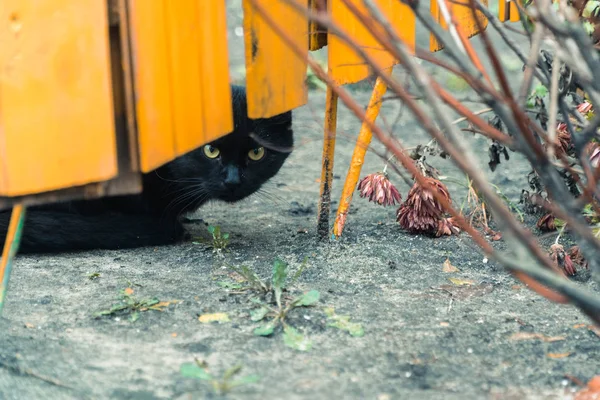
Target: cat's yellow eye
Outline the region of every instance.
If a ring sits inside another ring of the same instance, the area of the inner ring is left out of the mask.
[[[265,153],[265,149],[263,147],[259,147],[254,149],[253,149],[248,152],[248,156],[251,160],[256,161],[257,161],[263,158]]]
[[[205,145],[204,148],[204,153],[208,158],[213,159],[217,158],[220,154],[220,150],[218,148],[214,147],[211,145]]]

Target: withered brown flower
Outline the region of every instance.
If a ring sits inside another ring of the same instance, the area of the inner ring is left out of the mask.
[[[551,258],[555,265],[563,269],[567,274],[572,276],[576,274],[576,269],[570,256],[565,251],[563,246],[557,243],[556,243],[551,246],[550,250],[550,254]]]
[[[574,264],[582,266],[587,269],[589,268],[589,265],[587,261],[584,257],[578,245],[573,245],[567,252],[568,254]]]
[[[559,122],[556,127],[557,141],[558,147],[556,150],[557,157],[569,153],[572,149],[572,143],[571,136],[568,130],[567,124],[564,122]],[[592,111],[592,107],[591,103],[585,101],[577,106],[577,111],[585,116]],[[575,121],[570,117],[571,120]]]
[[[379,172],[378,173],[370,174],[363,178],[358,185],[358,191],[360,192],[360,196],[367,198],[372,202],[385,206],[390,205],[394,205],[401,202],[401,196],[399,192],[389,179],[385,173]]]
[[[438,222],[443,219],[444,209],[434,196],[434,190],[439,193],[450,202],[451,200],[450,195],[445,185],[437,179],[429,178],[425,178],[425,183],[422,187],[419,181],[415,183],[409,192],[406,200],[397,211],[397,220],[403,228],[411,232],[420,232],[437,233],[439,228]]]
[[[536,224],[537,228],[544,232],[556,231],[555,216],[550,213],[548,213],[539,218]]]
[[[588,114],[592,109],[593,107],[591,103],[587,101],[583,101],[583,102],[579,104],[576,108],[578,112],[584,115]]]
[[[559,147],[557,150],[557,155],[565,155],[570,151],[571,147],[571,136],[567,129],[567,125],[563,123],[559,123],[559,127],[557,129],[557,138]]]
[[[600,144],[596,142],[592,142],[587,144],[586,149],[586,154],[588,155],[590,163],[593,168],[597,168],[600,164]]]
[[[461,231],[459,227],[457,226],[453,217],[448,218],[441,218],[438,222],[438,226],[436,234],[436,238],[444,235],[452,236],[450,235],[458,235]]]

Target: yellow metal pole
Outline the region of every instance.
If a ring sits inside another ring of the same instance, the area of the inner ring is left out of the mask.
[[[326,239],[329,235],[329,220],[331,197],[331,186],[333,178],[333,169],[336,134],[337,112],[337,94],[328,86],[327,90],[324,137],[322,161],[322,170],[320,188],[320,197],[318,210],[317,232],[321,240]]]
[[[13,260],[18,250],[24,222],[26,209],[25,206],[19,204],[14,207],[12,212],[9,226],[5,241],[2,257],[0,261],[0,316],[1,316],[4,304],[11,272]]]
[[[366,152],[372,139],[372,132],[367,123],[363,122],[354,150],[346,178],[337,213],[333,229],[333,233],[336,238],[341,236],[355,189],[360,176],[360,173],[363,165]],[[376,81],[368,107],[366,111],[366,119],[373,124],[379,114],[382,102],[382,98],[386,92],[388,86],[379,76]]]

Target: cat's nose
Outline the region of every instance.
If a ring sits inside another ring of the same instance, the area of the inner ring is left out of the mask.
[[[225,178],[224,183],[229,186],[238,185],[241,183],[240,177],[240,173],[239,168],[235,166],[230,165],[226,167],[225,174]]]

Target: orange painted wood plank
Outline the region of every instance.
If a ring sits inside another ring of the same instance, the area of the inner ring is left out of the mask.
[[[138,126],[138,142],[140,157],[140,167],[143,172],[147,172],[173,159],[176,155],[176,147],[173,121],[174,117],[172,112],[171,73],[168,61],[171,55],[168,48],[168,41],[166,21],[166,0],[129,0],[131,42],[134,76],[136,109]]]
[[[226,16],[225,1],[187,0],[129,0],[131,33],[138,126],[140,162],[142,171],[147,172],[233,130],[226,35]]]
[[[305,104],[307,100],[307,88],[305,83],[307,67],[307,63],[299,59],[295,54],[258,14],[248,0],[244,0],[244,29],[246,60],[246,79],[248,106],[248,117],[253,118],[262,118],[274,116]],[[266,10],[271,18],[278,22],[287,35],[308,52],[308,21],[306,17],[281,0],[258,0],[259,5]]]
[[[340,0],[328,0],[329,11],[332,18],[347,33],[362,46],[381,68],[390,68],[397,62],[390,53],[385,50],[368,31],[368,30],[344,3]],[[338,84],[355,83],[368,77],[372,72],[359,55],[339,38],[330,32],[328,36],[328,52],[329,66],[333,77]],[[415,46],[416,23],[415,15],[409,7],[397,0],[377,0],[376,2],[379,8],[386,16],[400,37],[404,39],[411,48]],[[364,14],[369,15],[368,11],[360,0],[351,0]]]
[[[116,148],[110,75],[107,3],[101,0],[3,0],[0,4],[0,125],[0,196],[16,196],[37,193],[111,179],[117,175]]]
[[[448,4],[450,4],[450,8],[455,16],[457,23],[464,31],[468,38],[475,36],[479,33],[478,27],[469,4],[468,0],[454,0]],[[431,0],[430,7],[432,16],[437,20],[444,29],[447,29],[447,25],[436,0]],[[430,36],[430,51],[434,52],[443,49],[443,47],[436,39],[432,33]],[[488,21],[481,12],[477,11],[476,13],[484,29],[487,27]],[[484,6],[488,6],[488,0],[481,0],[481,2]]]
[[[510,19],[510,6],[511,0],[498,0],[498,19],[502,22],[504,22]]]
[[[315,21],[309,21],[309,50],[314,51],[319,49],[327,45],[327,28],[321,25]],[[326,0],[308,0],[308,6],[311,11],[315,13],[320,12],[325,12],[327,7]]]
[[[520,18],[518,7],[516,1],[519,1],[517,0],[513,0],[511,1],[510,2],[510,13],[509,18],[510,16],[510,22],[517,22],[521,19]]]
[[[202,99],[205,133],[204,141],[208,142],[212,141],[223,135],[233,131],[233,118],[231,104],[231,95],[227,38],[226,1],[202,1],[198,1],[199,13],[201,23],[197,27],[201,41],[198,51],[200,55]]]
[[[169,56],[165,61],[169,63],[172,101],[171,105],[172,110],[176,155],[182,154],[203,144],[204,126],[202,96],[200,58],[211,56],[201,54],[199,28],[200,24],[209,22],[210,16],[208,15],[201,19],[198,13],[198,0],[166,0],[164,4],[166,9],[165,15],[166,19],[167,48],[169,49]]]

